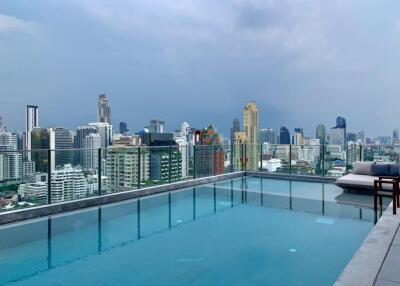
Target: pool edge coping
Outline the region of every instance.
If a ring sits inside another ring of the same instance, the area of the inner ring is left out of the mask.
[[[360,286],[371,286],[375,285],[377,279],[398,230],[400,225],[400,214],[394,215],[392,213],[392,209],[393,203],[390,203],[375,226],[374,226],[352,258],[341,273],[333,286],[351,286],[355,285]]]
[[[32,219],[69,212],[92,207],[114,203],[136,198],[143,197],[195,186],[222,181],[225,180],[243,177],[247,174],[242,171],[195,179],[148,187],[134,190],[126,191],[98,196],[63,202],[47,205],[37,206],[4,212],[0,213],[0,225],[3,225],[22,221]]]

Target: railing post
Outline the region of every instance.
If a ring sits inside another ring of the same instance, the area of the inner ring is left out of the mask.
[[[193,145],[193,179],[197,178],[196,177],[196,145]]]
[[[217,172],[216,171],[216,150],[214,142],[212,145],[213,151],[213,175],[215,176]]]
[[[48,194],[47,192],[48,198],[48,204],[50,204],[52,203],[51,196],[51,175],[52,157],[52,150],[49,149],[47,153],[48,159],[48,166],[47,164],[48,171],[47,169],[48,183],[47,188]]]
[[[170,183],[171,183],[172,167],[172,146],[170,143],[169,148],[169,169],[168,176],[169,174],[168,181]]]
[[[292,159],[291,161],[292,155],[292,146],[293,145],[289,144],[289,174],[292,174]]]
[[[322,144],[322,176],[325,176],[325,144]]]
[[[101,196],[102,194],[102,150],[100,147],[98,150],[98,195]]]
[[[264,145],[260,144],[260,169],[259,167],[261,173],[263,170],[263,165],[262,167],[263,159],[263,146]]]
[[[246,173],[247,169],[247,144],[244,144],[244,170]]]
[[[137,189],[140,189],[141,177],[141,148],[139,145],[138,150],[138,159],[137,176]]]
[[[345,159],[346,157],[345,161],[346,159],[345,164],[345,169],[347,172],[348,168],[348,146],[346,142],[345,145],[345,149],[346,155]]]
[[[360,161],[363,161],[363,158],[362,153],[363,155],[362,150],[362,144],[358,145],[360,146],[360,151],[359,155],[360,157]]]
[[[233,159],[234,155],[234,149],[233,145],[234,146],[232,142],[231,144],[231,149],[230,168],[231,173],[233,173],[234,169],[234,165],[233,167],[234,161],[234,157]]]

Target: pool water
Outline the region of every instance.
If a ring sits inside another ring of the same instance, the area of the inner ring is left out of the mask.
[[[374,211],[364,203],[371,198],[344,194],[342,190],[331,184],[314,183],[251,177],[247,177],[200,186],[163,194],[41,219],[0,227],[0,285],[332,285],[355,253],[373,226]],[[363,204],[357,205],[356,200],[361,200]]]

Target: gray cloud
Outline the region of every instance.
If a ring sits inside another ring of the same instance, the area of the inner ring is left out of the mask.
[[[34,32],[25,33],[18,29],[7,28],[7,33],[1,33],[2,21],[0,16],[0,112],[11,127],[23,130],[23,106],[32,102],[40,105],[42,125],[64,125],[71,128],[95,119],[96,95],[101,92],[109,93],[115,121],[126,120],[135,130],[145,125],[150,118],[159,117],[166,119],[170,129],[177,127],[181,121],[186,120],[199,127],[213,122],[226,132],[234,116],[241,117],[241,109],[246,100],[256,100],[261,110],[262,127],[303,126],[310,135],[319,122],[333,125],[336,116],[340,114],[347,118],[351,129],[364,129],[373,134],[386,134],[399,125],[398,112],[400,33],[399,3],[395,1],[356,0],[352,1],[294,0],[242,0],[222,1],[200,0],[155,0],[150,2],[143,0],[116,1],[90,0],[38,1],[32,2],[7,0],[0,3],[0,14],[20,28],[27,23],[34,26]]]

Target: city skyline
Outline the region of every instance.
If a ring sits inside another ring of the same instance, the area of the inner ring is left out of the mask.
[[[342,3],[318,0],[306,1],[237,1],[233,3],[218,3],[203,1],[184,3],[169,1],[150,4],[146,1],[127,1],[111,4],[100,1],[57,1],[41,0],[34,3],[8,0],[0,2],[0,56],[3,60],[0,70],[0,111],[10,130],[23,130],[23,119],[19,117],[28,103],[41,106],[41,126],[63,126],[70,129],[96,118],[93,102],[98,94],[105,92],[113,106],[113,122],[126,121],[132,130],[137,130],[151,118],[162,118],[167,120],[169,130],[178,126],[182,120],[190,120],[193,126],[207,126],[211,121],[227,136],[232,120],[240,114],[243,101],[254,100],[263,112],[259,126],[277,128],[285,126],[292,131],[301,122],[306,134],[312,134],[317,124],[323,123],[329,128],[339,114],[349,121],[349,130],[366,130],[373,136],[390,134],[397,124],[397,108],[395,104],[400,87],[396,75],[400,72],[397,63],[399,47],[399,21],[397,13],[400,3],[368,0]],[[373,31],[373,44],[367,31]],[[163,9],[155,9],[158,3]]]
[[[335,120],[331,120],[332,124],[322,123],[317,123],[313,129],[309,129],[301,127],[302,130],[305,130],[303,137],[308,137],[315,138],[316,131],[319,125],[325,125],[326,130],[335,129],[338,125],[338,120],[347,120],[346,118],[338,114]],[[97,122],[101,123],[103,121],[99,117],[99,106],[97,106],[97,111],[95,111],[98,120],[92,120],[87,122],[83,122],[76,126],[63,126],[55,124],[39,125],[38,126],[46,128],[65,128],[71,130],[76,130],[78,127],[93,124],[92,122]],[[364,132],[366,137],[373,139],[379,137],[392,137],[394,131],[395,133],[399,128],[395,126],[386,134],[371,134],[368,130],[362,129],[345,128],[351,133]],[[227,138],[231,138],[232,126],[232,122],[227,126],[226,130],[219,128],[219,125],[214,122],[209,122],[201,126],[190,125],[199,129],[205,128],[211,124],[216,127],[220,134]],[[276,127],[259,125],[259,129],[271,128],[277,133],[282,128],[287,128],[291,136],[299,127],[298,123],[292,128],[287,125],[281,125]],[[170,127],[169,120],[162,120],[163,124],[163,130],[165,128],[165,132],[173,132],[179,129],[182,122],[191,121],[187,119],[178,119],[179,125]],[[111,117],[108,119],[115,131],[114,133],[118,133],[120,123],[127,124],[128,120],[116,122],[111,122]],[[10,132],[22,132],[26,127],[19,129],[13,129],[9,128],[10,124],[2,117],[2,123]],[[38,110],[39,106],[37,105],[25,105],[26,113],[24,121],[26,126],[28,118],[28,109],[34,107]],[[136,133],[150,127],[148,127],[145,122],[144,124],[132,130],[132,133]],[[107,100],[107,108],[112,108],[113,103]],[[243,129],[243,118],[239,120],[240,128]],[[103,93],[95,97],[98,99],[107,95]],[[150,118],[150,121],[159,121],[160,119],[155,120]],[[262,122],[262,113],[261,111],[260,122]],[[232,121],[238,120],[237,115]],[[165,121],[167,121],[167,126],[164,127]],[[41,117],[44,115],[42,110]],[[250,100],[245,102],[251,102]]]

